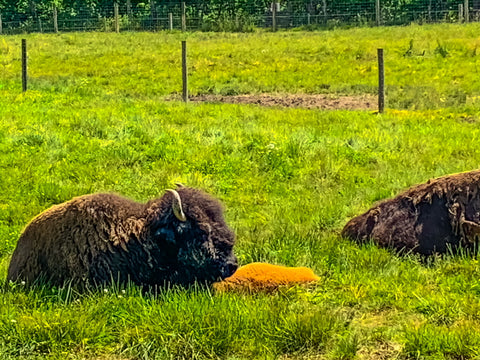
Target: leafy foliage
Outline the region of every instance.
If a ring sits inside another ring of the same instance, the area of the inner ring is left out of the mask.
[[[6,28],[16,32],[29,31],[53,31],[52,6],[56,5],[63,29],[69,31],[90,29],[107,31],[110,27],[108,23],[112,22],[115,2],[120,5],[121,27],[131,30],[146,29],[153,30],[168,29],[166,19],[170,13],[180,17],[181,9],[180,1],[138,0],[121,1],[109,0],[0,0],[0,8]],[[390,25],[433,22],[458,22],[458,5],[463,2],[459,0],[387,0],[380,2],[380,18],[376,18],[376,0],[283,0],[277,2],[279,15],[276,21],[278,26],[288,28],[303,26],[310,28],[329,28],[352,25],[360,26],[373,25],[378,21]],[[272,23],[271,0],[185,0],[188,26],[196,29],[211,31],[251,31],[255,27],[270,27]],[[476,10],[477,5],[474,1],[472,10]]]

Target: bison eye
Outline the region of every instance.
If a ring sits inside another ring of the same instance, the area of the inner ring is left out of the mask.
[[[176,227],[176,230],[177,234],[181,236],[182,235],[188,232],[189,228],[189,224],[185,222],[181,222],[183,223],[179,223]]]
[[[175,245],[176,244],[174,231],[172,229],[166,228],[161,228],[155,232],[155,238],[159,239],[160,240],[165,241],[170,244],[173,245]]]

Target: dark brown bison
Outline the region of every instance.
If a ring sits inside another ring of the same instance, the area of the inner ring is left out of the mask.
[[[343,229],[342,235],[360,242],[371,240],[378,245],[404,251],[410,251],[426,255],[437,253],[445,253],[448,249],[469,248],[476,248],[477,241],[480,236],[480,170],[463,173],[438,178],[410,188],[393,199],[386,200],[373,207],[365,213],[350,220]]]
[[[210,283],[231,276],[237,268],[237,260],[232,250],[234,243],[234,234],[224,221],[223,210],[219,202],[201,191],[182,186],[174,190],[170,190],[162,197],[144,204],[135,202],[114,194],[96,194],[77,197],[65,203],[54,206],[39,215],[30,222],[20,237],[9,266],[7,280],[48,283],[52,285],[61,285],[68,282],[78,285],[94,285],[131,282],[143,286],[163,286],[169,284],[189,285],[195,282]]]

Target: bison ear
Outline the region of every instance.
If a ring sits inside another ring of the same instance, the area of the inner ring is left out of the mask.
[[[182,204],[180,196],[177,191],[169,189],[166,190],[171,193],[172,193],[174,197],[173,199],[172,206],[172,210],[176,218],[182,222],[186,222],[186,217],[184,213],[182,208]]]

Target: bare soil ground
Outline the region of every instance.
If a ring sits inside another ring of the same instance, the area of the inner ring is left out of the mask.
[[[336,110],[375,110],[377,107],[377,98],[372,95],[347,96],[318,94],[313,95],[307,94],[272,94],[236,95],[228,96],[207,94],[209,95],[198,95],[189,97],[191,102],[217,102],[237,104],[254,104],[262,106],[281,107],[289,107],[315,109]]]

